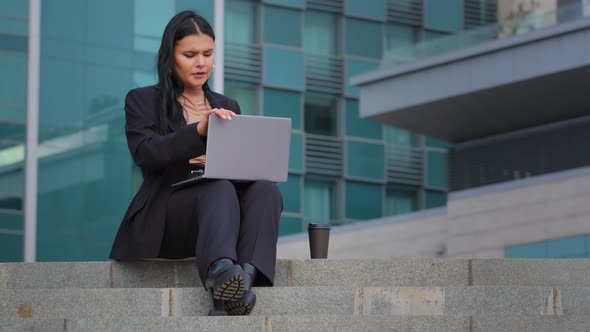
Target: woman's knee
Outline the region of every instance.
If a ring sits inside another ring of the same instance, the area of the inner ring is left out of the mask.
[[[260,197],[266,202],[276,204],[282,209],[283,201],[282,194],[279,189],[277,185],[273,182],[265,180],[258,180],[260,181],[255,181],[250,185],[249,192],[255,195],[255,197]]]
[[[228,199],[237,198],[236,190],[233,184],[228,180],[220,179],[218,180],[213,180],[204,184],[205,188],[204,188],[206,196],[215,198],[219,198]]]

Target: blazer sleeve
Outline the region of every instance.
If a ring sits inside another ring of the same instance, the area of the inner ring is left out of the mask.
[[[203,138],[198,135],[196,127],[198,123],[189,124],[180,128],[174,132],[166,135],[161,135],[157,132],[155,118],[156,110],[157,106],[153,95],[146,96],[137,90],[131,90],[127,95],[125,101],[125,130],[129,149],[134,162],[141,168],[145,168],[151,170],[157,170],[165,167],[171,163],[181,161],[187,161],[195,157],[205,154],[206,145]]]
[[[238,102],[234,100],[232,100],[234,105],[233,106],[232,111],[237,114],[241,114],[241,109]]]

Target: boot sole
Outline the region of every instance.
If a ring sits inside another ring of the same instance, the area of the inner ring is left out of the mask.
[[[225,308],[226,312],[230,315],[238,316],[249,315],[252,311],[256,302],[256,297],[254,293],[250,291],[245,291],[243,297],[236,301],[230,302],[225,302]]]
[[[216,278],[213,291],[213,299],[218,300],[235,301],[241,298],[244,292],[244,280],[239,267],[232,267],[223,272],[221,275]]]

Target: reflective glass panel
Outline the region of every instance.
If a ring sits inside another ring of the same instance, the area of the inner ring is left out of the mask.
[[[387,216],[393,216],[411,212],[418,210],[419,207],[418,202],[418,193],[417,189],[408,188],[402,187],[388,187],[386,190],[386,194],[385,209],[384,214]]]
[[[335,207],[336,203],[335,192],[335,183],[331,181],[327,181],[311,179],[305,179],[304,184],[304,216],[307,221],[315,223],[328,223],[335,218]]]
[[[337,100],[335,97],[321,96],[306,96],[304,108],[305,110],[305,131],[306,133],[330,136],[338,136],[337,119]]]
[[[257,91],[255,87],[246,85],[231,84],[227,84],[224,88],[225,89],[224,94],[234,99],[239,103],[242,114],[249,115],[253,115],[258,114],[257,99]]]
[[[225,40],[228,42],[233,42],[247,44],[256,43],[256,4],[248,1],[226,1],[225,8]]]
[[[338,26],[336,16],[328,14],[310,11],[304,13],[304,49],[306,53],[319,55],[330,56],[338,54]]]

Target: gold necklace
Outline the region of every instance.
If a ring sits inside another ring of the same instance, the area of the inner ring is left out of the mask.
[[[200,112],[206,111],[208,109],[207,100],[205,95],[203,95],[203,102],[199,104],[197,100],[198,98],[193,101],[186,95],[182,93],[183,101],[182,103],[183,105],[187,111]]]

